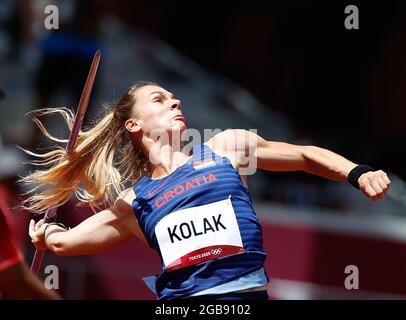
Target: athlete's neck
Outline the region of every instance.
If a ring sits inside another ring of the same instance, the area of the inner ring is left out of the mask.
[[[161,178],[166,176],[170,174],[174,171],[179,167],[186,163],[190,157],[188,150],[185,150],[183,143],[173,143],[163,144],[159,141],[156,141],[150,145],[148,149],[148,158],[151,163],[152,173],[151,178]]]

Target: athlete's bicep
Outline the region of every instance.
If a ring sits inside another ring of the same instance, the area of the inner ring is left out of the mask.
[[[57,254],[64,255],[78,255],[93,254],[108,251],[129,240],[133,235],[130,231],[125,222],[125,218],[121,216],[121,214],[114,206],[99,212],[88,218],[75,227],[66,232],[60,232],[52,234],[48,237],[47,243],[54,246]],[[58,252],[58,245],[60,248],[60,252]]]
[[[258,168],[270,171],[289,171],[304,170],[306,165],[306,160],[303,154],[303,147],[301,146],[281,142],[267,141],[261,138],[260,138],[258,142],[256,155],[256,159],[258,166]]]

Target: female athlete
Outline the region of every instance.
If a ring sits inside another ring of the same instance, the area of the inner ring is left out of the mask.
[[[35,184],[30,197],[23,205],[33,212],[42,213],[49,208],[62,205],[75,193],[79,200],[97,208],[107,203],[106,209],[99,211],[75,227],[68,229],[61,224],[30,221],[29,232],[33,243],[39,249],[47,249],[58,255],[67,256],[95,254],[115,248],[135,236],[159,253],[162,263],[162,273],[152,278],[152,286],[159,300],[180,298],[239,299],[267,299],[268,277],[264,269],[265,254],[262,243],[262,232],[247,187],[247,174],[242,173],[244,168],[255,168],[271,171],[302,171],[336,181],[349,181],[371,200],[382,200],[391,183],[386,173],[363,165],[358,165],[331,151],[313,146],[303,146],[265,140],[251,131],[232,129],[216,134],[204,144],[197,144],[189,151],[181,140],[187,129],[180,102],[172,93],[155,83],[141,82],[131,87],[112,110],[93,127],[80,133],[75,152],[69,155],[61,147],[42,155],[30,153],[42,158],[36,163],[47,167],[25,177],[22,182]],[[60,113],[71,127],[72,117],[68,109],[44,109],[41,114]],[[67,143],[50,135],[37,120],[45,135],[58,142]],[[38,189],[48,185],[53,188]]]

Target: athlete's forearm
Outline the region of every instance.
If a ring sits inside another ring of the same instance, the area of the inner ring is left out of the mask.
[[[52,226],[45,236],[46,236],[44,241],[47,248],[49,250],[55,254],[60,256],[64,256],[68,255],[66,243],[66,239],[68,236],[67,232],[68,233],[70,231],[67,231],[60,227],[56,226]]]
[[[328,179],[339,181],[346,181],[348,174],[356,165],[356,164],[347,159],[342,156],[335,153],[329,150],[314,146],[303,146],[303,156],[305,160],[305,167],[304,171],[308,173],[314,174]]]
[[[106,252],[130,240],[134,236],[131,225],[137,224],[135,216],[130,212],[120,210],[122,206],[116,204],[109,208],[101,211],[89,217],[73,228],[67,231],[57,226],[52,226],[46,233],[45,243],[48,249],[58,255],[63,256],[69,256],[95,254]]]

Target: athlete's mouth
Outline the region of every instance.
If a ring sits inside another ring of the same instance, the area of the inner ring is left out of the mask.
[[[178,115],[176,116],[172,119],[179,120],[185,122],[185,118],[181,115]]]

